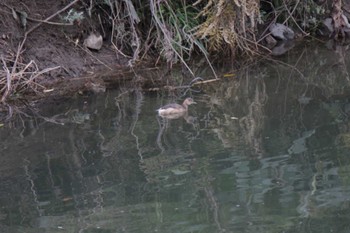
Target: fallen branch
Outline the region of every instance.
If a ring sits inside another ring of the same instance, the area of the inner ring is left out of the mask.
[[[182,89],[189,89],[194,86],[216,82],[222,80],[219,78],[214,77],[216,78],[208,80],[203,80],[192,82],[188,85],[178,86],[170,86],[168,85],[160,87],[150,88],[146,90],[150,91],[154,91],[167,90],[172,91]]]
[[[202,81],[198,81],[192,84],[193,86],[198,85],[205,84],[213,82],[216,82],[220,80],[219,78],[215,78],[215,79],[206,80]]]

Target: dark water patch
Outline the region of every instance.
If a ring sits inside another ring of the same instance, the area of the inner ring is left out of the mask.
[[[195,232],[348,232],[350,164],[348,153],[350,140],[348,110],[350,92],[343,67],[325,68],[330,61],[320,55],[321,50],[316,53],[321,65],[317,66],[314,59],[305,59],[294,67],[279,64],[249,67],[236,75],[240,78],[228,78],[201,88],[202,92],[191,95],[198,104],[190,107],[188,115],[174,120],[163,119],[156,115],[156,109],[171,101],[181,102],[185,97],[175,98],[179,93],[167,96],[135,90],[120,90],[73,99],[57,105],[42,106],[38,115],[30,117],[24,115],[0,128],[1,147],[0,166],[1,181],[0,194],[0,226],[9,232]],[[301,59],[291,55],[291,63]]]

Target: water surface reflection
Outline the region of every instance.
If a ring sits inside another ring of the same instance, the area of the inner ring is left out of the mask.
[[[228,79],[205,87],[203,93],[193,96],[198,104],[189,110],[188,116],[175,119],[164,119],[157,117],[155,110],[160,106],[170,102],[169,98],[135,90],[130,92],[112,91],[106,94],[79,98],[53,106],[47,106],[40,111],[41,117],[21,117],[0,129],[1,159],[0,221],[2,232],[211,232],[349,232],[350,166],[348,155],[350,145],[350,127],[348,118],[350,110],[348,82],[339,79],[339,69],[324,70],[324,65],[310,70],[310,64],[302,63],[297,73],[294,68],[280,64],[260,66],[243,70],[235,80]],[[296,77],[299,71],[304,77]]]

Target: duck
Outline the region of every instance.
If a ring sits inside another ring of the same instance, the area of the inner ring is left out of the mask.
[[[160,107],[157,111],[159,116],[168,118],[172,119],[185,115],[188,111],[188,106],[194,104],[196,104],[192,98],[186,98],[181,105],[176,103],[167,104],[167,105]]]

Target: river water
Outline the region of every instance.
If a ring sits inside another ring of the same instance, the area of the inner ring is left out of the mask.
[[[17,114],[8,122],[0,122],[0,224],[1,232],[170,232],[206,232],[210,233],[219,232],[299,232],[350,232],[350,91],[346,47],[335,47],[331,49],[322,45],[317,47],[307,46],[296,49],[276,61],[265,61],[249,65],[236,74],[223,70],[220,75],[223,80],[195,87],[194,90],[182,89],[172,92],[150,92],[121,87],[103,94],[82,96],[37,109],[37,113]],[[190,95],[198,104],[190,106],[188,115],[175,119],[165,119],[158,117],[155,110],[160,106],[172,101],[180,102]],[[203,71],[202,75],[209,77],[209,72]]]

